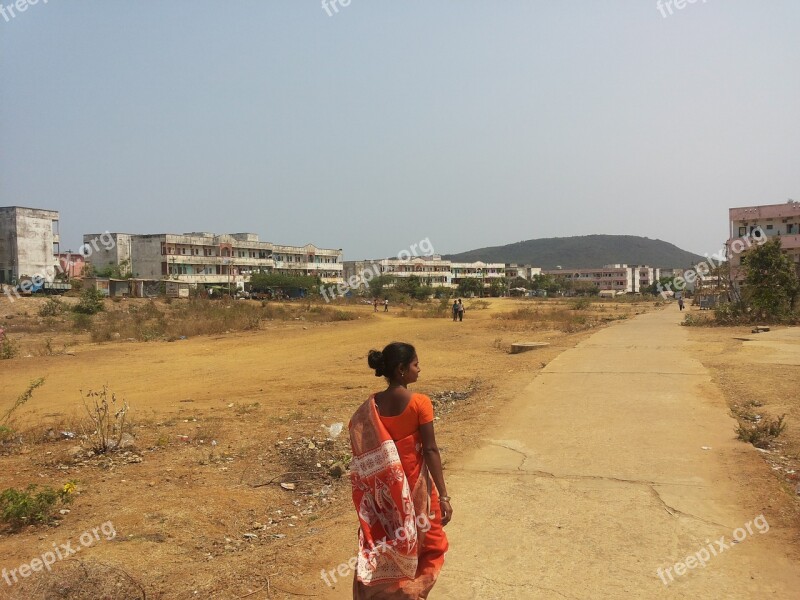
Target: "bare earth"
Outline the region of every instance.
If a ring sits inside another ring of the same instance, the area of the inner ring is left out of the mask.
[[[338,323],[270,322],[259,331],[170,342],[92,344],[80,338],[68,356],[36,356],[44,334],[21,335],[24,357],[2,362],[2,410],[36,377],[48,378],[20,418],[61,431],[78,423],[80,391],[107,385],[132,405],[137,423],[135,452],[142,462],[106,464],[72,459],[75,441],[26,444],[21,451],[1,457],[0,486],[57,485],[76,479],[80,494],[58,527],[29,528],[19,533],[0,532],[0,568],[14,568],[104,522],[113,521],[118,537],[81,550],[77,556],[10,588],[0,579],[0,598],[45,598],[44,587],[58,578],[67,581],[78,559],[94,570],[97,561],[123,570],[147,589],[148,598],[348,598],[351,576],[329,588],[319,576],[351,558],[355,548],[355,526],[347,480],[326,478],[327,460],[346,446],[343,434],[332,451],[321,455],[321,470],[293,458],[291,452],[326,439],[320,425],[346,421],[357,405],[381,385],[366,368],[366,352],[396,338],[410,341],[418,347],[422,369],[418,392],[473,391],[467,400],[442,404],[437,429],[456,515],[448,528],[452,547],[435,598],[795,598],[799,589],[797,504],[755,448],[737,441],[715,367],[701,363],[707,345],[688,341],[704,334],[679,327],[678,311],[655,311],[600,329],[570,334],[491,318],[525,303],[492,299],[489,310],[468,310],[464,323],[378,314],[369,307],[355,307],[363,319]],[[757,532],[665,586],[655,571],[674,564],[763,514],[771,529],[763,535]],[[511,341],[550,341],[551,347],[519,355],[506,353]],[[651,304],[604,307],[606,314],[634,314],[653,309]],[[782,366],[785,379],[796,378],[796,368]],[[279,487],[284,480],[296,483],[294,492]]]

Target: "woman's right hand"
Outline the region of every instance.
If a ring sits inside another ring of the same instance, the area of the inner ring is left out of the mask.
[[[450,521],[452,517],[453,510],[450,504],[449,500],[440,499],[440,507],[442,518],[442,527],[446,526]]]

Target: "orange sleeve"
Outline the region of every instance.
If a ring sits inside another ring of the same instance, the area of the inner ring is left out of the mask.
[[[418,394],[416,399],[417,401],[418,424],[423,425],[432,422],[434,419],[434,413],[431,399],[427,396],[423,394]]]

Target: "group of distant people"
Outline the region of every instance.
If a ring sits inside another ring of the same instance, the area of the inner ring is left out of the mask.
[[[463,319],[465,308],[461,299],[459,299],[453,301],[452,310],[452,315],[453,321],[463,321]],[[373,301],[374,312],[378,312],[379,302],[378,298],[374,298]],[[389,312],[389,301],[388,298],[383,301],[384,312]]]
[[[463,321],[464,311],[465,309],[462,301],[460,298],[456,300],[455,299],[452,308],[452,315],[453,321]]]

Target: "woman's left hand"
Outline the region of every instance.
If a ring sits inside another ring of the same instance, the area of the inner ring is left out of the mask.
[[[446,526],[450,521],[453,514],[453,510],[450,504],[449,500],[440,499],[440,507],[442,518],[442,526]]]

